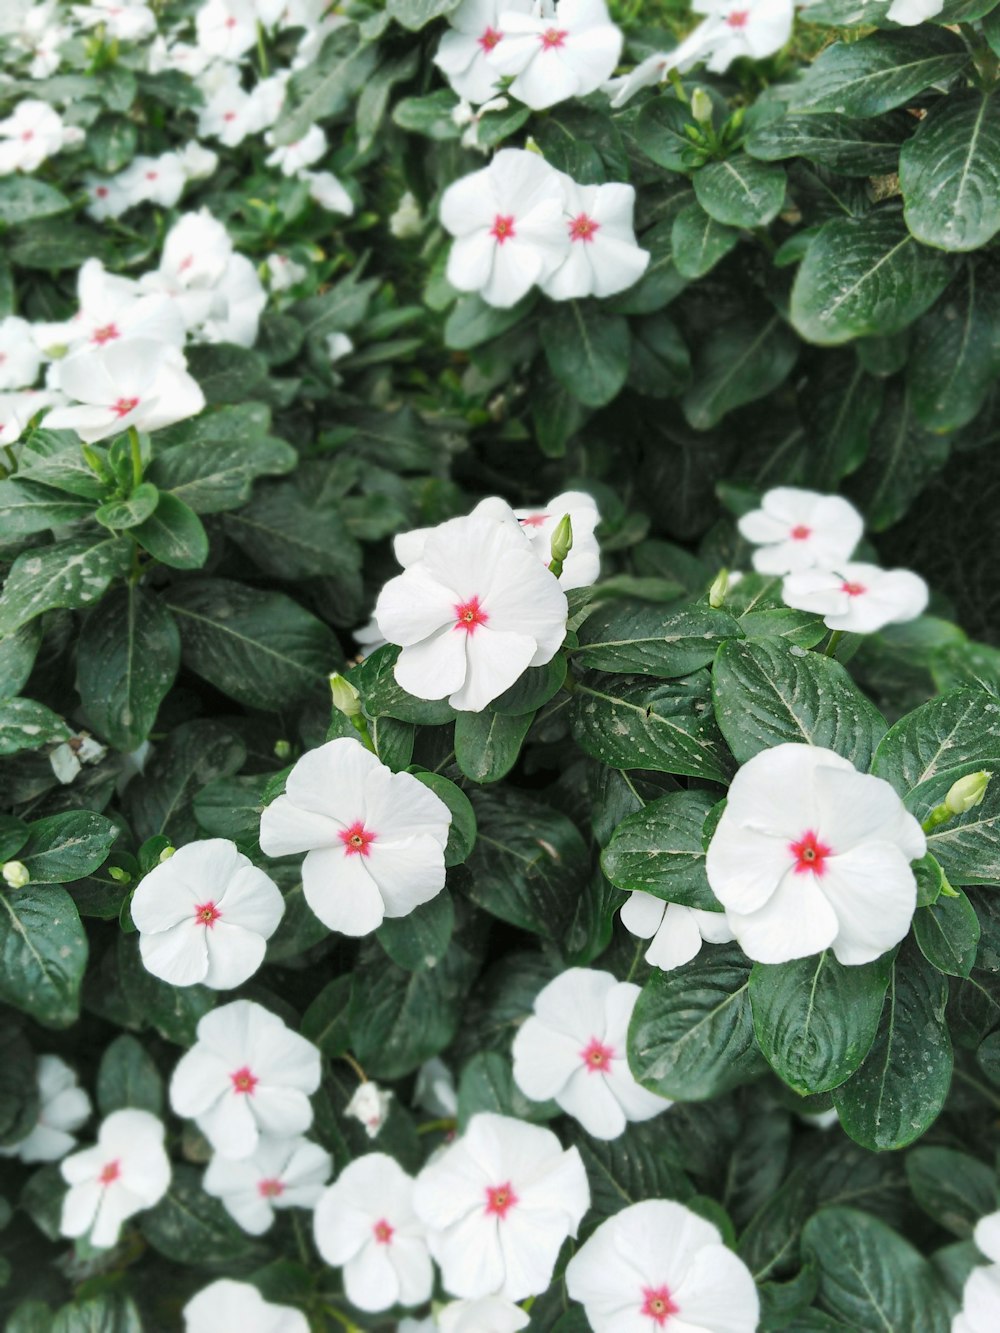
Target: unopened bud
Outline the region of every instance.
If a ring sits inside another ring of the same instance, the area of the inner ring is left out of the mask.
[[[979,771],[957,780],[948,791],[944,803],[952,815],[960,815],[980,805],[984,798],[993,773],[986,771]]]
[[[130,882],[131,876],[128,871],[123,868],[111,865],[108,869],[109,876],[115,881],[124,884]]]
[[[729,582],[729,572],[724,568],[718,573],[709,590],[708,597],[710,607],[717,609],[723,607],[728,590]]]
[[[170,859],[174,854],[176,850],[173,846],[167,846],[159,853],[158,862],[162,863]]]
[[[571,517],[568,513],[561,518],[552,535],[551,542],[551,557],[553,562],[563,563],[568,556],[573,546],[573,533]]]
[[[23,889],[30,881],[30,873],[28,869],[21,861],[9,861],[2,866],[2,877],[10,889]]]
[[[697,87],[691,94],[690,103],[692,115],[697,123],[704,125],[710,125],[712,120],[713,108],[710,96],[703,88]]]
[[[278,739],[274,745],[274,753],[277,758],[284,760],[290,758],[292,749],[290,741],[284,739]]]
[[[351,683],[338,673],[332,673],[329,678],[333,705],[335,709],[348,718],[358,717],[362,713],[362,708],[359,693]]]

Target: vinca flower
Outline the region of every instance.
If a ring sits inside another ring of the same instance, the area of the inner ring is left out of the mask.
[[[887,781],[858,772],[848,760],[822,747],[788,742],[758,753],[739,769],[729,789],[728,801],[708,848],[706,866],[710,887],[726,909],[729,925],[743,950],[753,960],[776,964],[831,949],[841,964],[856,965],[874,961],[906,936],[916,904],[916,882],[910,863],[927,852],[924,832]]]
[[[825,495],[789,487],[778,487],[764,493],[760,508],[743,515],[737,524],[740,534],[759,548],[753,552],[753,565],[757,571],[765,574],[782,575],[813,569],[829,569],[849,560],[863,534],[863,520],[853,505],[839,496]]]
[[[978,1248],[992,1263],[974,1267],[965,1282],[962,1294],[962,1308],[954,1318],[951,1327],[951,1333],[995,1333],[997,1315],[1000,1310],[1000,1212],[994,1212],[977,1221],[973,1237]]]
[[[451,28],[442,35],[433,63],[444,73],[455,94],[473,104],[485,103],[492,97],[499,84],[499,73],[489,60],[490,54],[504,38],[499,14],[530,14],[534,0],[464,0],[447,17]]]
[[[344,1288],[349,1301],[363,1311],[378,1312],[396,1305],[415,1306],[429,1299],[433,1286],[433,1271],[424,1228],[413,1209],[414,1183],[393,1158],[381,1153],[369,1153],[352,1161],[321,1197],[313,1214],[316,1246],[326,1263],[343,1269]]]
[[[565,1151],[552,1131],[492,1112],[473,1115],[463,1136],[434,1157],[417,1177],[414,1199],[417,1214],[429,1229],[430,1251],[440,1268],[445,1289],[455,1296],[473,1300],[495,1295],[514,1302],[544,1291],[549,1286],[559,1251],[567,1236],[574,1236],[591,1202],[586,1173],[576,1147]]]
[[[292,1307],[266,1301],[254,1285],[221,1278],[201,1290],[183,1307],[184,1333],[293,1333],[310,1333],[306,1315]]]
[[[462,1300],[449,1303],[438,1312],[436,1323],[437,1333],[518,1333],[529,1326],[530,1317],[522,1308],[511,1302],[495,1296],[491,1296],[472,1301]]]
[[[36,1061],[36,1077],[39,1105],[36,1123],[28,1134],[17,1142],[0,1147],[0,1157],[15,1157],[27,1164],[59,1161],[77,1145],[75,1133],[91,1115],[91,1103],[88,1094],[79,1086],[75,1071],[57,1055],[43,1054]]]
[[[27,99],[19,102],[11,115],[0,121],[0,177],[16,171],[33,173],[48,159],[68,144],[82,140],[82,132],[64,125],[60,115],[46,102],[36,99]]]
[[[505,92],[535,110],[541,110],[572,97],[582,97],[597,90],[611,75],[619,60],[623,40],[621,32],[610,20],[605,0],[558,0],[551,13],[520,12],[501,9],[499,24],[504,37],[488,52],[487,61],[500,76],[513,78]]]
[[[875,632],[889,624],[908,622],[920,616],[926,608],[929,597],[928,587],[921,577],[907,570],[884,570],[869,564],[847,562],[836,565],[833,569],[813,570],[787,576],[783,581],[782,598],[788,606],[823,616],[825,625],[832,630],[866,634]]]
[[[646,962],[663,970],[670,970],[691,961],[700,951],[703,942],[718,944],[730,942],[735,938],[724,913],[695,909],[675,903],[668,903],[642,891],[633,891],[620,910],[621,921],[634,936],[653,941],[644,956]]]
[[[522,1092],[534,1101],[552,1100],[581,1123],[585,1130],[596,1138],[608,1140],[621,1136],[629,1121],[643,1121],[662,1113],[671,1103],[640,1086],[632,1076],[627,1059],[628,1025],[641,988],[631,983],[617,981],[611,973],[585,968],[569,968],[545,986],[534,999],[533,1012],[519,1028],[513,1043],[513,1079]]]
[[[198,46],[205,52],[225,61],[236,61],[256,43],[258,17],[253,0],[208,0],[197,12],[195,17]]]
[[[301,138],[289,144],[276,144],[271,132],[265,135],[265,141],[273,150],[266,160],[266,165],[279,168],[283,175],[292,176],[317,162],[327,151],[328,146],[325,133],[318,125],[312,124]]]
[[[170,858],[154,867],[140,883],[131,900],[131,915],[139,933],[140,954],[147,971],[174,985],[185,986],[200,983],[215,989],[230,989],[247,980],[263,963],[268,938],[275,932],[284,913],[284,900],[276,884],[229,840],[217,838],[192,842],[174,852]]]
[[[248,1158],[256,1151],[262,1135],[285,1139],[306,1132],[312,1123],[313,1113],[309,1098],[319,1087],[321,1072],[320,1052],[313,1044],[287,1027],[281,1019],[252,1000],[238,1000],[208,1012],[198,1023],[196,1044],[179,1060],[170,1083],[170,1103],[177,1115],[194,1120],[217,1154],[237,1160]]]
[[[8,316],[0,322],[0,391],[16,390],[32,385],[37,378],[41,363],[41,359],[31,336],[31,327],[26,321],[15,316]]]
[[[915,26],[938,15],[944,7],[944,0],[894,0],[885,16],[889,20],[902,26]]]
[[[281,1138],[262,1136],[253,1155],[237,1161],[214,1154],[203,1178],[202,1185],[207,1194],[220,1199],[227,1211],[242,1229],[252,1235],[263,1235],[274,1223],[274,1209],[301,1208],[312,1210],[321,1196],[331,1171],[331,1157],[322,1147],[301,1137]]]
[[[106,1117],[99,1128],[97,1144],[64,1158],[60,1166],[61,1174],[70,1187],[63,1201],[60,1224],[61,1234],[70,1237],[88,1236],[93,1247],[109,1248],[117,1242],[123,1223],[136,1213],[154,1206],[166,1194],[171,1178],[171,1166],[163,1146],[164,1124],[148,1111],[129,1108],[116,1111]]]
[[[308,183],[310,198],[328,211],[348,216],[353,215],[355,208],[354,201],[344,186],[333,173],[326,171],[318,172],[300,171],[297,178]]]
[[[138,41],[155,33],[157,25],[154,13],[147,5],[133,0],[91,0],[85,5],[74,5],[71,11],[82,28],[92,28],[101,24],[108,38],[119,41]]]
[[[567,221],[568,253],[560,267],[541,283],[542,290],[552,299],[561,300],[589,297],[609,297],[634,285],[646,270],[651,256],[637,245],[633,225],[635,194],[633,186],[616,183],[582,186],[563,176]]]
[[[306,852],[302,867],[303,891],[310,908],[328,928],[349,935],[365,935],[376,929],[385,917],[403,917],[438,894],[445,883],[444,853],[452,815],[443,801],[410,773],[393,773],[355,739],[337,738],[300,757],[289,775],[284,792],[261,813],[260,846],[269,857]]]
[[[60,324],[35,324],[32,331],[35,342],[43,351],[65,348],[69,354],[86,349],[95,349],[120,340],[143,338],[180,348],[184,345],[186,333],[184,321],[172,302],[162,295],[144,293],[135,281],[108,272],[100,260],[91,258],[82,265],[77,276],[78,311],[71,319]]]
[[[362,1082],[356,1089],[344,1110],[344,1115],[357,1120],[364,1126],[367,1136],[372,1139],[376,1138],[381,1130],[389,1113],[393,1092],[384,1090],[372,1082]]]
[[[583,1305],[593,1333],[672,1333],[673,1328],[701,1333],[756,1333],[759,1317],[759,1301],[753,1277],[743,1262],[723,1244],[718,1228],[680,1203],[662,1200],[648,1200],[628,1206],[603,1222],[572,1258],[565,1271],[569,1296]]]

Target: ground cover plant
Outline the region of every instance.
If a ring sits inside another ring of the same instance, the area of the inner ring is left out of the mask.
[[[994,553],[1000,325],[1000,22],[991,0],[698,0],[409,0],[331,5],[325,0],[12,0],[0,15],[0,1233],[0,1306],[8,1333],[586,1332],[988,1333],[1000,1323],[1000,662]]]

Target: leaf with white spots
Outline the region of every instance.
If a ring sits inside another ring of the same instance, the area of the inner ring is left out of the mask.
[[[16,697],[0,701],[0,755],[10,755],[26,750],[33,750],[47,744],[68,740],[72,733],[66,722],[46,706],[30,699]]]
[[[880,742],[872,763],[872,772],[891,783],[902,796],[939,775],[954,770],[953,777],[978,769],[1000,768],[1000,700],[983,690],[971,688],[956,688],[925,703],[897,721]]]
[[[29,838],[17,857],[28,868],[31,884],[61,884],[80,879],[90,874],[104,862],[119,834],[118,824],[90,810],[73,810],[36,820],[29,825]]]
[[[6,635],[45,611],[55,608],[78,609],[92,605],[100,598],[114,578],[124,574],[129,566],[132,544],[127,538],[96,537],[71,540],[24,552],[14,561],[0,597],[0,634]]]
[[[49,884],[29,885],[23,889],[0,892],[0,999],[33,1017],[45,1026],[67,1027],[79,1016],[79,993],[87,959],[87,940],[76,908],[70,896],[64,889]]]
[[[645,892],[666,901],[704,910],[715,910],[719,905],[709,885],[706,873],[702,831],[707,815],[715,803],[715,795],[707,791],[689,790],[666,794],[626,817],[617,827],[601,859],[601,866],[608,879],[620,890]]]
[[[778,165],[754,159],[742,152],[724,160],[708,163],[693,175],[692,181],[698,202],[708,215],[722,225],[745,228],[764,226],[775,218],[783,205],[787,181],[784,169]]]
[[[1000,98],[972,90],[936,103],[913,136],[903,147],[900,158],[900,183],[905,203],[905,220],[912,234],[925,244],[949,251],[970,251],[987,244],[1000,229]]]

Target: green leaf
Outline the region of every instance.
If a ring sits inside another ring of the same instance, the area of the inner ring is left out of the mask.
[[[42,620],[35,620],[0,638],[0,698],[9,698],[17,695],[29,678],[37,656],[42,636]]]
[[[68,1027],[79,1017],[80,991],[88,955],[87,940],[76,907],[65,889],[43,881],[18,890],[0,891],[0,999],[49,1027]]]
[[[528,668],[517,681],[490,704],[492,710],[512,717],[535,712],[552,698],[563,686],[567,673],[567,658],[558,653],[546,666]]]
[[[712,680],[713,705],[720,729],[736,759],[742,764],[765,748],[785,742],[807,743],[836,751],[866,773],[875,749],[885,732],[885,723],[877,709],[863,696],[843,667],[831,658],[794,648],[781,639],[762,639],[750,641],[729,641],[719,649]]]
[[[695,123],[689,105],[670,95],[662,95],[645,102],[632,127],[632,134],[641,151],[654,163],[673,172],[686,173],[690,168],[693,146],[685,131],[686,127]]]
[[[402,918],[387,918],[376,932],[376,938],[393,962],[408,972],[416,972],[435,967],[445,953],[451,940],[455,921],[454,903],[446,889]]]
[[[461,712],[456,719],[454,737],[456,760],[461,771],[469,778],[478,783],[489,783],[498,781],[508,773],[517,761],[522,744],[530,728],[535,714],[529,713],[510,716],[486,710],[479,713]]]
[[[528,1121],[542,1121],[551,1119],[560,1112],[553,1102],[535,1102],[526,1097],[515,1084],[510,1058],[495,1051],[477,1053],[462,1069],[458,1087],[458,1125],[460,1132],[466,1128],[471,1117],[482,1112],[490,1112]]]
[[[194,797],[193,810],[199,825],[208,835],[252,843],[256,842],[261,815],[263,777],[257,773],[240,776],[215,779],[202,788]]]
[[[953,76],[970,64],[970,52],[957,35],[923,24],[918,29],[873,34],[860,41],[832,44],[819,54],[793,89],[791,106],[795,111],[830,112],[849,117],[875,117],[896,107],[906,106],[920,92]]]
[[[158,451],[145,475],[162,491],[168,492],[200,514],[209,514],[236,508],[249,499],[254,479],[260,476],[284,474],[293,470],[297,462],[295,450],[283,440],[263,435],[257,437],[229,439],[207,439]]]
[[[664,900],[704,910],[716,910],[719,905],[708,884],[702,835],[704,822],[715,801],[710,792],[690,790],[666,794],[625,818],[616,828],[601,858],[601,866],[608,879],[620,890],[646,892]]]
[[[207,719],[196,719],[176,727],[157,747],[143,774],[129,782],[124,801],[125,811],[137,836],[141,841],[165,833],[177,846],[200,836],[192,810],[192,802],[200,789],[216,778],[234,775],[246,760],[246,748],[233,731],[221,722]]]
[[[17,174],[0,179],[0,221],[8,226],[16,226],[67,211],[71,206],[70,201],[56,188],[31,176]]]
[[[892,967],[887,958],[856,966],[843,966],[828,949],[819,955],[779,965],[753,964],[749,990],[756,1037],[762,1053],[782,1080],[802,1096],[830,1091],[846,1081],[860,1067],[875,1038]]]
[[[136,1108],[161,1116],[163,1109],[163,1083],[155,1063],[139,1041],[129,1034],[122,1034],[108,1045],[101,1058],[97,1076],[97,1101],[102,1117],[122,1108]]]
[[[945,1016],[949,988],[944,978],[927,963],[915,949],[903,947],[894,964],[879,1029],[872,1048],[856,1074],[832,1093],[842,1126],[855,1141],[874,1151],[902,1148],[923,1134],[940,1113],[950,1087],[953,1063],[952,1048]]]
[[[128,165],[135,154],[137,143],[137,126],[122,116],[103,116],[88,130],[86,144],[98,171],[110,175],[116,174]]]
[[[539,328],[545,355],[552,373],[578,401],[589,407],[601,407],[615,399],[627,379],[630,357],[630,335],[627,321],[623,316],[598,313],[592,305],[583,306],[576,299],[557,304],[541,317]]]
[[[709,430],[734,408],[768,395],[787,378],[799,354],[799,343],[781,316],[775,312],[768,318],[739,317],[728,321],[701,344],[696,354],[692,383],[681,400],[685,418],[695,430]]]
[[[131,533],[147,552],[162,563],[174,568],[185,569],[198,569],[206,562],[209,547],[207,534],[198,516],[189,506],[170,493],[161,493],[156,509],[149,518],[131,528]]]
[[[904,215],[910,231],[920,242],[949,251],[969,251],[985,245],[1000,229],[1000,99],[972,89],[966,93],[953,94],[933,105],[901,152],[899,174],[905,206]]]
[[[903,329],[932,305],[954,273],[951,260],[938,251],[920,245],[908,231],[898,210],[883,206],[859,218],[839,216],[825,223],[815,237],[799,268],[792,291],[790,310],[792,323],[805,340],[824,346],[836,345],[862,336],[891,334]]]
[[[130,752],[149,737],[161,705],[175,679],[180,663],[180,637],[175,620],[156,595],[134,584],[114,590],[85,620],[79,639],[77,657],[77,681],[83,708],[96,730],[120,751]]]
[[[923,427],[916,419],[908,396],[899,382],[890,382],[885,392],[882,408],[872,432],[872,443],[865,463],[851,481],[851,491],[862,498],[869,526],[875,531],[882,531],[902,518],[933,476],[942,469],[948,460],[950,449],[949,439]]]
[[[740,233],[734,228],[725,227],[710,216],[697,201],[693,201],[677,213],[671,226],[671,255],[674,266],[682,278],[693,280],[705,275],[737,245]]]
[[[258,709],[280,710],[325,685],[329,673],[343,661],[336,640],[329,628],[285,595],[275,592],[264,592],[229,580],[207,579],[178,584],[170,589],[166,602],[176,616],[181,634],[183,661],[191,670],[239,702]]]
[[[969,978],[976,959],[981,932],[979,920],[971,903],[963,892],[956,897],[941,896],[935,903],[918,909],[913,922],[915,938],[924,956],[939,972],[954,976]]]
[[[151,1027],[165,1039],[178,1045],[189,1047],[195,1043],[197,1023],[213,1006],[217,993],[201,985],[180,987],[161,981],[146,970],[140,958],[137,933],[119,935],[114,965],[117,973],[127,1013],[133,1026]]]
[[[1000,767],[1000,700],[984,691],[970,688],[958,688],[938,696],[902,717],[881,739],[871,765],[872,773],[890,782],[903,797],[922,784],[951,770]]]
[[[294,580],[323,575],[348,577],[361,568],[361,548],[346,528],[336,497],[317,491],[309,493],[294,480],[261,484],[247,505],[225,517],[224,530],[262,571],[276,578]]]
[[[365,710],[372,717],[388,716],[404,721],[427,725],[440,725],[455,719],[457,715],[445,699],[425,701],[410,695],[397,684],[394,675],[394,667],[400,651],[395,645],[386,645],[365,658],[356,672],[351,672],[351,680],[361,694]]]
[[[15,697],[0,701],[0,756],[9,755],[69,739],[73,733],[64,720],[46,706],[26,698]]]
[[[29,836],[18,857],[29,870],[32,884],[62,884],[87,876],[103,863],[119,833],[118,825],[90,810],[72,810],[33,821],[29,826]]]
[[[153,1249],[174,1263],[231,1272],[236,1265],[260,1258],[263,1252],[258,1241],[244,1233],[230,1217],[220,1201],[203,1191],[200,1172],[185,1164],[175,1164],[169,1191],[152,1210],[141,1213],[140,1220],[142,1233]]]
[[[906,370],[908,396],[915,416],[924,427],[939,432],[956,430],[970,422],[981,409],[1000,371],[1000,276],[995,265],[984,256],[976,262],[969,261],[935,306],[917,322]]]
[[[632,673],[662,678],[686,676],[711,662],[719,645],[727,639],[743,637],[739,623],[726,612],[700,606],[670,611],[648,605],[612,602],[595,611],[584,623],[579,633],[580,648],[574,651],[575,660],[584,667],[610,672]]]
[[[316,1045],[324,1055],[334,1059],[340,1057],[349,1047],[348,1008],[352,980],[349,975],[342,975],[327,983],[304,1012],[301,1023],[301,1034]]]
[[[750,965],[736,947],[722,946],[705,951],[689,963],[668,972],[656,971],[641,992],[631,1018],[628,1044],[629,1064],[634,1075],[643,1085],[665,1097],[680,1101],[700,1101],[720,1094],[758,1075],[765,1065],[755,1042],[748,991]]]
[[[82,497],[72,496],[37,482],[16,477],[9,480],[0,481],[0,510],[5,538],[9,539],[49,530],[61,525],[88,518],[95,514],[93,501]]]
[[[96,510],[94,517],[105,526],[114,530],[123,530],[136,527],[150,517],[157,508],[160,496],[155,486],[148,482],[142,482],[127,499],[110,501],[103,504]]]
[[[683,391],[690,377],[690,353],[675,323],[664,314],[655,314],[648,317],[636,319],[632,325],[633,341],[628,384],[635,392],[654,398],[671,398]]]
[[[19,447],[18,481],[32,480],[71,494],[99,501],[106,493],[106,483],[100,480],[87,463],[81,452],[79,439],[73,431],[50,431],[42,428],[34,431]],[[106,458],[106,451],[101,445],[93,446],[99,458]]]
[[[462,863],[468,858],[476,841],[477,833],[476,817],[471,803],[461,788],[441,774],[426,772],[417,772],[413,775],[426,786],[448,806],[452,816],[448,840],[445,850],[445,864],[448,868]]]
[[[457,8],[459,0],[387,0],[387,13],[408,31],[418,31],[436,18],[449,14]]]
[[[374,44],[359,43],[359,34],[356,24],[347,24],[330,33],[326,38],[317,57],[308,65],[293,75],[288,86],[288,96],[285,108],[274,130],[276,144],[289,144],[302,138],[312,125],[335,116],[352,104],[356,93],[365,86],[377,62],[377,49]]]
[[[56,1314],[47,1333],[142,1333],[143,1327],[139,1312],[133,1301],[123,1293],[110,1291],[63,1306]]]
[[[55,608],[83,608],[97,601],[114,578],[124,574],[129,567],[132,545],[127,539],[114,537],[105,538],[95,537],[59,542],[39,550],[28,550],[17,557],[11,567],[0,600],[0,635],[7,635],[43,612]]]
[[[725,783],[732,767],[717,726],[708,706],[708,673],[698,673],[687,678],[656,684],[640,678],[592,675],[582,677],[573,694],[571,722],[574,737],[585,753],[611,767],[649,770],[692,776]]]
[[[762,227],[772,221],[781,210],[785,198],[786,176],[782,167],[756,160],[742,152],[723,160],[708,163],[693,174],[692,182],[699,205],[719,224],[740,228]]]
[[[978,1219],[995,1210],[996,1202],[995,1174],[991,1167],[971,1156],[947,1147],[915,1147],[905,1157],[907,1179],[914,1196],[925,1212],[941,1226],[962,1239],[970,1238]]]
[[[21,1030],[21,1023],[12,1015],[6,1013],[0,1021],[0,1143],[5,1147],[21,1142],[38,1124],[39,1108],[36,1061],[31,1045]]]
[[[901,144],[912,134],[913,120],[903,111],[870,119],[852,119],[834,111],[828,114],[790,114],[776,120],[768,121],[753,129],[745,142],[746,153],[765,161],[777,161],[797,157],[803,157],[832,171],[849,176],[868,177],[896,171]],[[850,50],[864,44],[856,43]]]
[[[955,884],[978,884],[997,885],[1000,881],[1000,778],[995,778],[988,789],[982,804],[943,825],[928,837],[928,848],[940,863],[947,877]],[[949,773],[916,791],[906,804],[916,811],[943,800],[954,774]]]
[[[693,1186],[683,1171],[664,1150],[662,1130],[663,1123],[631,1123],[616,1140],[602,1141],[584,1133],[575,1133],[575,1144],[587,1172],[591,1190],[591,1208],[590,1221],[603,1220],[631,1204],[648,1199],[688,1199],[693,1193]]]

